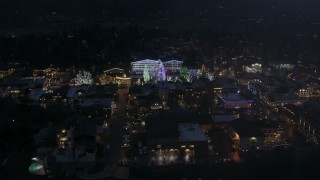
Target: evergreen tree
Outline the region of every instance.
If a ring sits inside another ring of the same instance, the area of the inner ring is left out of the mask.
[[[150,79],[150,75],[147,67],[145,64],[143,74],[144,82],[148,82]]]

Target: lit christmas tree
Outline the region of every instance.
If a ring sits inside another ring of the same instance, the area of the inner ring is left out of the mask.
[[[139,79],[138,77],[137,84],[138,85],[142,84],[141,83],[140,77]]]
[[[196,76],[198,80],[201,75],[202,77],[202,73],[200,69],[198,69],[196,75]]]
[[[165,69],[162,62],[159,60],[160,62],[158,72],[157,77],[159,81],[165,81],[166,79],[166,74]]]
[[[191,83],[192,81],[192,77],[193,76],[189,75],[186,77],[186,81]]]
[[[172,76],[167,76],[167,81],[172,81],[173,80]]]
[[[211,81],[215,80],[214,79],[214,77],[213,73],[209,73],[209,72],[206,74],[208,79]]]
[[[83,70],[84,71],[79,71],[77,75],[76,76],[75,81],[76,85],[83,85],[83,84],[87,85],[91,85],[93,82],[92,76],[91,73]]]
[[[205,65],[203,64],[202,63],[201,71],[201,75],[204,75],[206,71]]]
[[[189,69],[188,71],[187,67],[182,67],[180,71],[180,75],[184,77],[184,78],[188,78],[187,77],[189,73]]]
[[[148,82],[150,79],[150,77],[148,69],[146,65],[145,64],[143,74],[144,82]]]

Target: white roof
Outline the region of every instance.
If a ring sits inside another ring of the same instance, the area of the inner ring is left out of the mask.
[[[136,62],[131,62],[131,64],[134,63],[141,63],[152,62],[157,63],[162,60],[158,59],[159,60],[146,59],[144,59],[146,60],[134,61]],[[164,64],[173,63],[183,63],[183,61],[175,60],[171,60],[163,62]]]
[[[169,63],[183,63],[183,61],[175,60],[171,60],[163,62],[164,64]]]
[[[203,132],[199,124],[189,123],[180,123],[179,122],[178,127],[180,134],[179,141],[183,142],[192,141],[207,141],[207,138]]]
[[[146,60],[134,61],[136,62],[131,62],[131,64],[134,63],[140,63],[151,62],[158,63],[159,60],[158,60],[144,59]]]

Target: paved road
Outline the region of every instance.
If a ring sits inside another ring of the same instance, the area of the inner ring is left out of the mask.
[[[117,105],[117,109],[115,114],[112,118],[111,120],[112,126],[111,131],[109,135],[110,135],[111,140],[106,143],[110,144],[110,149],[106,157],[106,161],[105,168],[102,172],[95,174],[89,174],[85,172],[81,172],[77,173],[77,176],[82,179],[101,179],[112,176],[113,171],[117,166],[120,160],[121,154],[121,148],[123,132],[123,127],[125,122],[125,118],[126,100],[128,92],[128,89],[120,89],[118,93],[119,97],[119,99]]]
[[[110,136],[111,137],[110,150],[106,160],[109,165],[116,165],[120,161],[121,151],[122,138],[123,134],[124,133],[123,128],[125,121],[126,97],[127,99],[128,90],[126,89],[119,89],[119,99],[115,116],[112,119],[112,126]]]

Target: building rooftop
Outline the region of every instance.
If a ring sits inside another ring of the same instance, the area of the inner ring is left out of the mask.
[[[84,99],[82,103],[79,105],[82,107],[99,106],[99,107],[110,108],[113,100],[112,98],[103,98],[97,97],[99,98],[88,98]]]
[[[179,136],[179,132],[177,126],[177,116],[174,115],[174,113],[169,113],[162,111],[155,111],[151,116],[146,122],[146,128],[148,136],[149,137],[155,138],[166,137],[177,137]]]
[[[169,61],[164,61],[163,64],[168,63],[166,64],[171,63],[183,63],[183,61],[175,60],[167,60]]]
[[[199,124],[191,123],[179,123],[178,125],[178,129],[180,133],[179,141],[183,142],[190,141],[207,141],[207,138],[203,132]]]
[[[253,100],[248,100],[241,96],[240,95],[239,93],[230,93],[228,94],[218,94],[218,95],[221,99],[222,100],[225,102],[230,102],[234,101],[232,102],[239,101],[244,101],[253,102]]]
[[[30,94],[28,96],[31,100],[38,101],[43,94],[46,94],[46,91],[40,89],[38,90],[32,90]]]
[[[96,125],[88,118],[84,116],[76,116],[77,122],[78,123],[75,128],[73,132],[75,138],[88,136],[91,137],[95,137],[97,132]]]
[[[230,124],[233,129],[238,133],[240,137],[246,137],[259,136],[263,136],[263,129],[269,129],[278,128],[278,125],[274,122],[267,120],[255,121],[251,121],[240,119],[233,121]]]
[[[146,122],[146,128],[148,135],[148,137],[179,137],[179,133],[181,133],[179,129],[179,124],[197,124],[199,127],[199,124],[206,124],[212,122],[211,117],[208,113],[189,112],[181,109],[178,109],[174,110],[162,110],[154,111],[153,113]]]
[[[267,96],[270,102],[281,101],[299,100],[302,100],[302,98],[297,95],[293,94],[289,94],[275,93],[269,93]]]
[[[237,119],[239,119],[239,115],[213,115],[212,118],[213,121],[217,123],[228,123],[233,121]]]
[[[57,128],[55,127],[51,124],[49,124],[49,126],[40,130],[41,131],[37,132],[39,133],[34,135],[34,144],[37,146],[55,146],[56,144],[56,138]]]
[[[81,91],[83,91],[85,94],[88,90],[88,86],[81,85],[83,86],[77,86],[71,87],[68,89],[66,97],[69,98],[75,98],[77,97],[77,93]]]

